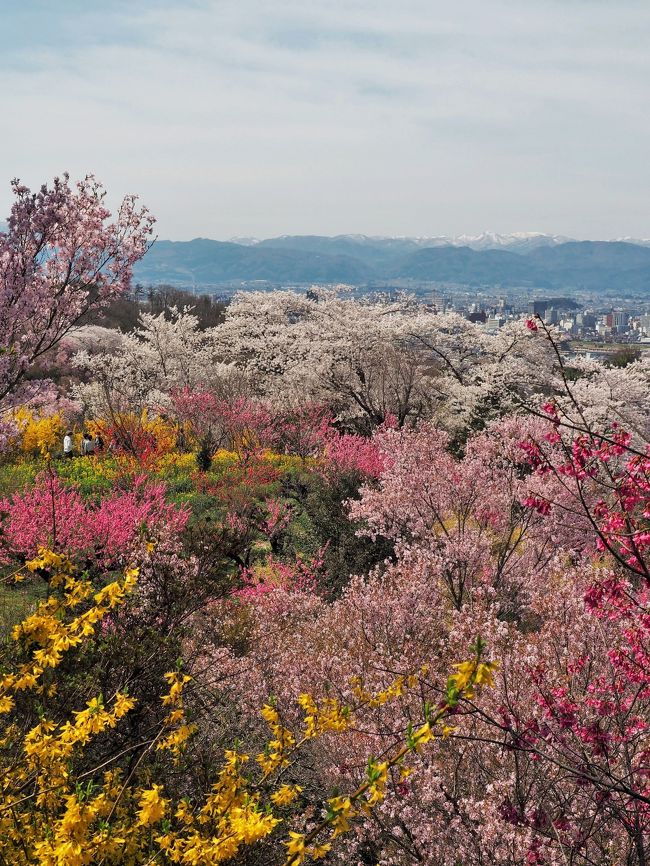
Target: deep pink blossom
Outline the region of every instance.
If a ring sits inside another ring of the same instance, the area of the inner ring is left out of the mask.
[[[164,526],[168,531],[178,534],[183,528],[189,516],[188,509],[179,509],[165,501],[165,484],[148,482],[144,477],[136,478],[131,490],[116,492],[96,504],[85,501],[74,487],[65,485],[55,473],[44,472],[39,475],[30,489],[0,502],[0,512],[2,516],[2,532],[0,536],[0,556],[5,563],[16,558],[23,561],[36,555],[39,547],[47,547],[64,552],[75,561],[110,566],[127,560],[131,551],[140,538],[155,541],[158,530]]]

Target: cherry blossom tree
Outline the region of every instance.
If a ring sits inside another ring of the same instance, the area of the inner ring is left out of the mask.
[[[531,339],[531,334],[518,322],[491,336],[457,314],[438,315],[405,296],[397,300],[345,298],[329,291],[313,290],[307,296],[288,291],[239,293],[227,309],[225,322],[210,332],[217,356],[245,371],[256,394],[270,398],[274,403],[285,404],[305,399],[329,405],[340,422],[367,434],[392,414],[399,426],[415,424],[416,420],[433,418],[452,432],[476,427],[519,407],[523,398],[555,386],[552,348]]]
[[[428,408],[424,371],[415,352],[396,343],[398,316],[414,308],[411,301],[373,303],[339,297],[334,293],[320,290],[305,296],[293,292],[249,293],[237,295],[226,311],[226,321],[212,332],[216,350],[224,360],[234,363],[247,372],[257,393],[285,405],[306,398],[317,403],[328,403],[339,418],[368,431],[384,421],[387,414],[394,414],[401,423],[420,417]]]
[[[15,199],[8,221],[8,230],[0,235],[0,318],[2,325],[0,336],[0,400],[6,406],[9,398],[15,402],[21,399],[19,389],[29,369],[58,344],[86,312],[105,304],[128,289],[133,264],[144,255],[150,242],[153,220],[146,209],[138,207],[136,198],[130,195],[124,199],[113,222],[104,202],[105,190],[91,175],[72,188],[65,174],[34,194],[17,180],[11,185]]]

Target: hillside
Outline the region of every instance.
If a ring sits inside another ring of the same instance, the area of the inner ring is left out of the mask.
[[[274,282],[361,282],[369,277],[368,268],[356,258],[339,254],[326,255],[316,252],[293,249],[286,250],[256,246],[248,246],[199,238],[188,242],[157,241],[136,269],[135,278],[141,281],[197,285],[242,280],[268,280]]]

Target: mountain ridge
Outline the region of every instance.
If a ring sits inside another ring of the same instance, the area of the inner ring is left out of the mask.
[[[299,244],[308,239],[335,242],[352,242],[369,246],[376,246],[390,244],[408,243],[418,247],[441,246],[467,246],[473,249],[508,248],[519,249],[527,249],[543,245],[553,245],[570,241],[574,239],[565,236],[538,232],[517,232],[504,234],[486,231],[476,235],[437,235],[431,236],[340,234],[332,236],[320,235],[294,235],[286,234],[266,239],[250,237],[228,239],[232,242],[247,246],[262,245],[284,245],[294,242]]]
[[[650,293],[650,246],[624,241],[560,241],[559,237],[519,232],[519,246],[513,243],[486,247],[432,242],[414,238],[374,238],[366,236],[287,236],[246,243],[198,238],[191,241],[157,241],[134,270],[136,280],[152,283],[167,283],[195,287],[262,280],[273,285],[313,283],[345,283],[363,285],[377,281],[412,280],[500,287],[535,286],[542,288],[637,291]]]

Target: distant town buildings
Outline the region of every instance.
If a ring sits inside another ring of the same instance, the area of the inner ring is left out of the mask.
[[[467,286],[452,286],[445,292],[434,286],[429,295],[429,306],[437,312],[456,312],[472,322],[484,328],[487,333],[495,333],[509,322],[537,315],[573,340],[606,345],[608,343],[650,343],[650,296],[646,297],[606,299],[590,294],[577,292],[575,297],[530,298],[530,290],[523,288],[519,291],[510,290],[508,296],[486,287],[473,291]]]

